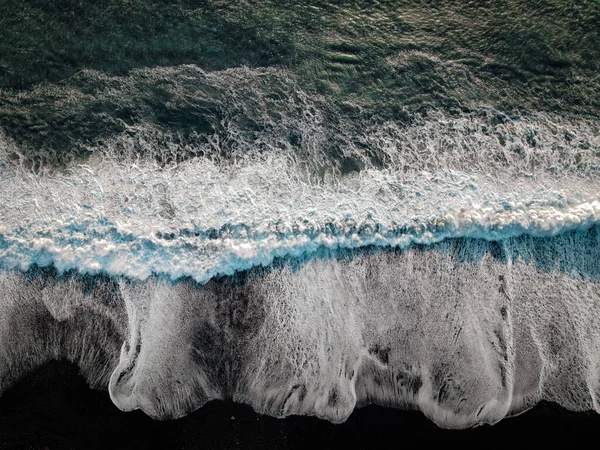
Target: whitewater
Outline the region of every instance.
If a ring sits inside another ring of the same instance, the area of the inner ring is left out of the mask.
[[[244,112],[260,125],[250,129],[233,116],[220,119],[227,138],[217,133],[188,142],[152,125],[127,127],[126,131],[90,147],[90,157],[63,167],[31,171],[9,154],[20,153],[18,145],[2,135],[0,145],[0,393],[28,371],[48,360],[65,358],[78,364],[91,386],[107,388],[115,405],[124,410],[141,409],[156,419],[181,417],[213,399],[232,398],[270,415],[311,414],[336,422],[344,421],[356,406],[371,403],[410,408],[416,407],[441,426],[459,428],[488,423],[523,412],[542,400],[552,400],[572,410],[600,409],[600,263],[600,135],[596,121],[543,113],[511,118],[489,108],[453,116],[441,112],[413,118],[410,123],[366,121],[356,124],[338,111],[334,125],[326,119],[336,108],[286,82],[282,99],[258,95]],[[186,66],[182,69],[214,83],[252,82],[264,76],[283,76],[276,71],[231,70],[217,76]],[[165,153],[182,156],[167,164],[154,156]],[[273,101],[282,115],[273,119]]]

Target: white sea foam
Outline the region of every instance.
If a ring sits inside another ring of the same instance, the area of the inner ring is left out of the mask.
[[[172,167],[159,167],[155,162],[140,160],[129,165],[107,156],[70,169],[67,173],[33,174],[8,166],[0,168],[2,200],[0,206],[0,262],[4,268],[25,270],[32,265],[53,265],[62,270],[76,269],[83,273],[105,273],[143,279],[154,273],[164,273],[174,280],[185,275],[203,283],[215,275],[229,274],[258,265],[268,265],[278,256],[306,257],[320,248],[356,248],[373,245],[384,247],[406,247],[414,243],[428,244],[454,237],[473,237],[494,240],[522,234],[550,236],[572,229],[584,229],[600,222],[600,193],[596,179],[569,174],[558,177],[545,174],[531,177],[452,171],[441,172],[401,171],[393,165],[385,169],[366,169],[357,174],[319,182],[312,180],[285,154],[281,156],[252,157],[236,165],[219,164],[207,159],[192,159]]]
[[[459,428],[496,422],[506,416],[520,413],[544,399],[574,410],[599,409],[600,383],[600,294],[598,248],[600,228],[586,232],[573,232],[550,238],[515,237],[498,243],[471,239],[457,239],[410,250],[359,253],[348,259],[314,259],[300,266],[283,265],[199,285],[188,280],[175,283],[157,276],[143,281],[99,279],[94,282],[75,276],[61,277],[0,271],[0,391],[30,368],[52,358],[66,358],[78,364],[92,384],[108,387],[112,401],[123,410],[141,409],[156,419],[179,417],[214,399],[228,398],[252,405],[257,411],[279,417],[294,414],[316,415],[334,422],[344,421],[357,405],[376,403],[389,406],[418,408],[442,427]]]

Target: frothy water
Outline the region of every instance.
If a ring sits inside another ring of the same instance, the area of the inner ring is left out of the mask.
[[[495,242],[471,239],[454,239],[401,251],[373,251],[331,254],[300,264],[286,259],[271,267],[213,280],[202,286],[188,279],[174,283],[158,276],[143,281],[59,275],[54,272],[4,272],[0,277],[3,296],[2,360],[7,361],[0,372],[4,387],[29,368],[52,358],[65,358],[78,364],[91,384],[108,387],[115,405],[125,411],[140,408],[155,418],[181,417],[212,399],[228,398],[250,404],[258,411],[280,417],[291,414],[311,414],[336,422],[344,421],[356,406],[372,402],[397,407],[417,407],[441,426],[459,428],[497,421],[528,409],[544,398],[574,410],[599,409],[599,344],[596,336],[600,329],[600,268],[597,257],[600,227],[583,232],[571,232],[550,238],[518,237]]]
[[[153,274],[165,274],[174,280],[187,275],[202,283],[216,275],[232,274],[256,265],[269,265],[275,257],[305,257],[321,248],[357,248],[373,245],[383,247],[406,247],[413,243],[432,243],[453,237],[472,237],[494,240],[520,235],[550,236],[573,229],[584,229],[598,223],[600,216],[600,196],[595,182],[573,177],[546,180],[512,179],[506,181],[475,173],[399,174],[389,170],[370,170],[335,182],[316,184],[308,182],[284,161],[271,158],[225,171],[211,162],[193,160],[170,169],[160,169],[156,165],[139,163],[133,168],[104,161],[100,167],[86,166],[71,170],[71,174],[51,177],[4,175],[3,183],[11,201],[3,205],[3,217],[7,218],[0,229],[0,257],[5,268],[26,270],[32,265],[53,265],[61,270],[76,269],[83,273],[105,273],[143,279]]]
[[[335,422],[344,421],[356,406],[371,402],[402,407],[418,407],[440,425],[456,428],[495,422],[547,399],[574,410],[600,409],[600,312],[600,211],[598,123],[543,113],[512,119],[484,107],[480,114],[416,116],[404,123],[344,116],[342,106],[302,92],[283,71],[238,69],[208,74],[190,66],[171,70],[174,81],[194,76],[221,92],[225,104],[237,105],[236,114],[222,114],[219,133],[183,138],[148,122],[90,146],[91,157],[61,169],[26,170],[12,155],[25,151],[4,137],[0,144],[0,389],[5,389],[26,371],[50,359],[62,357],[78,363],[91,385],[108,387],[113,402],[124,411],[139,408],[155,418],[180,417],[214,398],[234,398],[270,415],[313,414]],[[280,88],[275,98],[260,91],[265,76]],[[238,97],[244,83],[257,94],[251,100]],[[171,154],[168,164],[156,154]]]

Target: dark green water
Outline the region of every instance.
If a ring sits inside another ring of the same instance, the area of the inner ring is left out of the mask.
[[[600,106],[600,5],[597,1],[521,0],[499,1],[258,1],[179,1],[63,0],[52,2],[26,0],[19,3],[5,0],[0,3],[0,127],[21,146],[29,165],[60,165],[89,153],[89,146],[124,130],[127,125],[150,123],[188,136],[190,132],[212,133],[227,104],[219,104],[198,78],[182,91],[175,88],[161,68],[191,63],[209,72],[235,68],[279,67],[304,91],[325,96],[327,103],[342,103],[342,114],[361,121],[410,120],[412,114],[438,110],[457,115],[490,106],[510,116],[544,111],[573,116],[597,117]],[[133,69],[150,68],[152,75],[142,76]],[[276,84],[265,95],[282,96]]]

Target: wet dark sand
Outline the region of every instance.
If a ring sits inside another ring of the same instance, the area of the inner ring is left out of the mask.
[[[572,413],[553,404],[543,403],[521,416],[505,420],[496,425],[461,431],[444,430],[437,427],[419,412],[397,410],[372,406],[356,410],[344,424],[336,425],[311,417],[291,417],[280,419],[258,415],[250,407],[230,402],[212,402],[189,416],[175,421],[155,422],[140,412],[123,413],[112,404],[107,392],[90,390],[79,375],[76,367],[64,362],[53,362],[26,377],[0,398],[0,449],[115,449],[136,448],[192,449],[271,448],[397,448],[408,443],[471,443],[513,445],[531,440],[537,444],[554,442],[558,439],[570,439],[574,444],[600,430],[600,415],[593,413]]]

